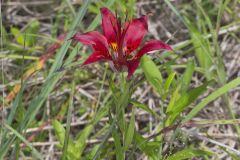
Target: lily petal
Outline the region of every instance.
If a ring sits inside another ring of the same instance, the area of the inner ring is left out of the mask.
[[[139,50],[135,56],[136,59],[140,59],[144,54],[152,51],[164,49],[167,50],[172,50],[171,46],[161,41],[157,40],[152,40],[150,41],[145,43],[143,47]]]
[[[87,65],[98,61],[105,60],[112,60],[110,56],[108,56],[104,53],[99,51],[95,51],[97,52],[94,52],[85,60],[81,66]]]
[[[93,31],[89,32],[82,34],[78,32],[71,38],[78,41],[81,43],[92,46],[95,52],[96,51],[100,51],[106,53],[108,53],[108,44],[106,38],[98,32],[97,31]]]
[[[117,20],[113,13],[107,8],[101,8],[100,11],[101,9],[102,21],[102,28],[104,36],[107,38],[109,44],[114,43],[116,43],[116,38],[117,24]]]
[[[141,57],[146,53],[157,50],[164,49],[168,50],[172,50],[172,48],[170,46],[163,42],[158,40],[153,40],[148,42],[137,52],[137,53],[135,57],[131,60],[129,60],[127,65],[128,69],[128,79],[130,79],[139,65]]]
[[[124,45],[126,48],[126,53],[129,54],[137,48],[138,48],[142,41],[142,40],[148,29],[147,20],[147,16],[143,16],[137,19],[134,19],[125,26],[126,30],[125,36],[124,39]]]
[[[138,67],[139,65],[140,59],[134,59],[129,61],[128,62],[127,66],[128,70],[128,76],[127,76],[129,80],[131,78],[135,71]]]

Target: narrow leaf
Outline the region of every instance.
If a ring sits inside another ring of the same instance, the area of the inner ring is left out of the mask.
[[[36,19],[32,21],[28,24],[28,26],[24,32],[26,33],[26,37],[25,42],[27,46],[33,46],[35,43],[37,39],[37,37],[35,36],[38,32],[40,27],[40,24],[39,23]]]
[[[55,120],[51,122],[53,123],[52,124],[58,140],[59,140],[61,146],[63,146],[64,145],[65,131],[64,127],[62,125],[59,121]]]
[[[139,133],[135,132],[134,137],[136,144],[137,147],[149,157],[154,160],[160,159],[159,158],[159,147],[161,144],[160,142],[156,141],[154,141],[150,142],[141,135]]]
[[[187,90],[189,87],[192,77],[192,76],[194,72],[195,65],[193,60],[189,60],[187,64],[187,66],[182,78],[181,85],[181,91],[182,93],[186,91],[187,91]]]
[[[173,109],[171,109],[171,113],[169,113],[169,116],[166,122],[166,124],[167,126],[173,124],[175,121],[178,115],[180,115],[181,112],[189,105],[195,100],[205,91],[206,91],[207,86],[209,82],[208,82],[204,84],[185,93],[177,100]]]
[[[161,95],[163,92],[163,88],[162,84],[163,84],[162,76],[158,68],[150,58],[146,55],[144,55],[141,59],[141,66],[145,75],[145,76],[147,80],[156,91]]]
[[[135,129],[135,115],[133,110],[132,112],[130,122],[126,132],[125,133],[124,146],[125,150],[127,150],[129,146],[132,142],[133,137]]]
[[[89,136],[93,129],[93,125],[91,124],[90,124],[84,128],[81,132],[79,136],[75,142],[75,145],[74,150],[76,154],[76,156],[79,160],[83,152],[86,145],[87,140]]]
[[[22,141],[32,150],[32,154],[33,154],[35,158],[43,160],[43,158],[41,154],[26,140],[22,135],[10,126],[6,124],[4,124],[7,129],[8,129]]]
[[[173,81],[176,74],[176,72],[172,72],[168,77],[165,83],[164,88],[165,93],[169,88]]]
[[[147,112],[153,115],[158,117],[159,119],[159,116],[155,111],[151,109],[146,105],[142,103],[132,100],[131,99],[130,103],[134,104],[132,105],[138,108],[142,109]]]
[[[14,27],[11,28],[11,33],[12,33],[17,43],[18,43],[23,46],[24,46],[24,35],[18,28]]]
[[[116,158],[117,160],[121,160],[124,159],[124,155],[123,152],[124,154],[123,148],[121,144],[121,140],[120,136],[116,127],[114,127],[112,133],[113,139],[114,137],[114,142],[115,148]]]
[[[207,156],[205,155],[211,156],[212,154],[211,152],[203,151],[204,150],[200,150],[186,149],[188,150],[183,150],[176,153],[168,157],[167,160],[182,160],[189,159],[193,158]]]
[[[200,111],[208,104],[216,99],[239,85],[240,85],[240,78],[237,78],[233,80],[223,86],[210,94],[210,95],[205,98],[196,106],[194,108],[183,120],[182,123],[184,123],[190,120]]]

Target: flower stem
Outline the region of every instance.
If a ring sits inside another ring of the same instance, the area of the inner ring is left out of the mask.
[[[124,160],[126,156],[125,153],[130,145],[130,141],[128,141],[126,146],[126,139],[133,139],[130,137],[128,135],[130,123],[127,123],[125,115],[127,106],[128,107],[130,100],[131,97],[130,84],[127,80],[126,82],[126,76],[123,75],[125,74],[122,74],[116,78],[118,78],[117,84],[119,85],[115,85],[116,81],[113,86],[113,82],[110,82],[111,88],[113,95],[112,94],[113,98],[112,97],[113,103],[112,107],[109,111],[109,120],[110,126],[115,118],[116,122],[112,132],[112,135],[114,140],[116,159],[119,160]],[[132,117],[130,121],[132,121]],[[134,117],[134,115],[131,116]]]

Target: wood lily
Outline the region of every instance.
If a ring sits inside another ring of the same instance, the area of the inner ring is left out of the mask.
[[[96,31],[92,31],[85,33],[77,33],[71,38],[83,44],[91,46],[93,48],[93,52],[82,65],[82,66],[103,60],[108,61],[111,67],[114,71],[128,71],[128,78],[130,78],[138,67],[141,57],[145,54],[154,51],[163,49],[168,50],[172,50],[172,48],[167,44],[159,40],[151,40],[142,45],[141,49],[138,49],[142,42],[144,35],[148,32],[147,16],[143,16],[139,18],[133,19],[122,24],[120,19],[112,13],[109,9],[105,8],[101,8],[102,22],[102,26],[103,34]]]

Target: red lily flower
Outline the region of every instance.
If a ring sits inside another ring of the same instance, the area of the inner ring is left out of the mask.
[[[112,69],[118,71],[128,71],[128,78],[130,78],[138,67],[141,57],[145,54],[152,51],[163,49],[172,50],[170,46],[161,41],[157,40],[152,40],[144,44],[141,49],[137,50],[140,45],[142,41],[144,36],[148,29],[147,20],[147,16],[143,16],[139,18],[129,21],[124,24],[122,24],[119,18],[112,13],[109,9],[105,8],[101,8],[102,21],[102,25],[103,35],[96,31],[93,31],[82,34],[77,32],[72,38],[82,43],[90,46],[93,48],[93,52],[82,65],[90,64],[98,61],[103,60],[109,61]]]

